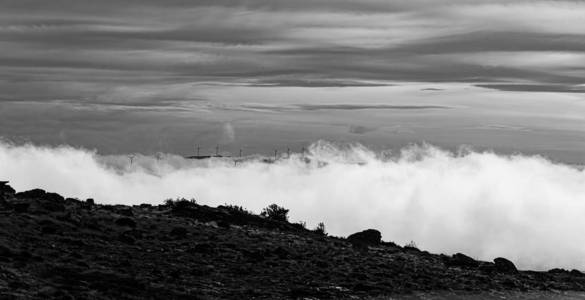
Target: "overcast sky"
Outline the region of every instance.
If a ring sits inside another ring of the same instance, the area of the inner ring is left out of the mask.
[[[203,110],[212,114],[227,104],[217,102],[210,90],[229,90],[233,88],[294,87],[321,90],[330,87],[378,87],[420,84],[427,92],[440,91],[454,84],[466,85],[470,88],[506,92],[546,93],[553,96],[571,94],[573,100],[582,100],[585,87],[585,2],[577,1],[369,0],[249,0],[245,1],[211,0],[186,1],[182,0],[98,1],[66,0],[0,0],[0,107],[5,113],[0,134],[11,138],[38,139],[55,135],[67,143],[67,133],[80,127],[98,131],[119,130],[142,123],[165,124],[164,120]],[[222,136],[232,123],[230,117],[206,116],[192,121],[218,122]],[[270,102],[280,94],[257,92],[256,102]],[[250,103],[238,103],[236,95],[230,102],[238,109],[250,109]],[[94,136],[89,146],[107,145],[108,140],[98,141]],[[177,125],[167,125],[167,130],[175,130]],[[304,102],[296,109],[307,109]],[[388,109],[372,105],[371,109]],[[444,105],[435,101],[429,105]]]

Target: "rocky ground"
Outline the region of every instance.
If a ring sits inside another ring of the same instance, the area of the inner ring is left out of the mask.
[[[491,262],[478,262],[462,254],[450,256],[433,254],[411,247],[401,247],[390,242],[382,242],[378,231],[368,230],[351,236],[347,239],[326,236],[320,232],[305,229],[301,224],[293,224],[270,217],[251,214],[238,207],[208,207],[185,200],[158,205],[122,206],[97,205],[91,200],[64,199],[60,195],[39,190],[16,193],[7,185],[0,183],[0,298],[114,299],[363,299],[386,299],[391,298],[430,299],[455,297],[483,299],[481,295],[543,295],[543,291],[549,295],[583,295],[565,291],[585,291],[585,276],[581,272],[556,269],[547,272],[517,271],[512,262],[502,258]]]

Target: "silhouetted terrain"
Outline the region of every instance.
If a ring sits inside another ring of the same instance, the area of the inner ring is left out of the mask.
[[[302,224],[293,224],[269,214],[264,216],[251,214],[240,207],[224,206],[213,208],[185,200],[169,201],[157,206],[146,205],[134,206],[94,204],[92,199],[82,201],[39,190],[16,193],[7,185],[0,183],[0,298],[119,299],[280,299],[285,298],[304,299],[412,297],[447,293],[464,296],[516,292],[531,295],[545,290],[559,296],[561,291],[585,291],[585,276],[581,272],[556,269],[547,272],[517,271],[513,263],[503,258],[496,258],[493,263],[477,261],[462,254],[450,256],[433,254],[411,247],[401,247],[393,243],[381,241],[379,231],[368,230],[343,238],[329,237],[319,231],[305,229]]]

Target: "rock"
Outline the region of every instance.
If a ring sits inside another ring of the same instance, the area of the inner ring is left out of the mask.
[[[291,255],[289,251],[284,248],[280,246],[273,251],[273,253],[280,259],[286,259],[290,257]]]
[[[560,268],[554,268],[549,270],[546,272],[553,274],[559,274],[568,273],[568,271],[564,269]]]
[[[212,265],[204,265],[193,269],[190,272],[191,275],[196,276],[206,276],[214,272],[215,271],[215,267]]]
[[[41,225],[41,232],[44,234],[54,234],[58,232],[59,230],[59,228],[56,223],[50,220],[43,220],[38,223]]]
[[[486,273],[491,273],[495,271],[495,264],[490,262],[481,262],[478,268],[478,270]]]
[[[14,253],[11,249],[5,246],[0,244],[0,257],[6,257],[4,258],[12,257]]]
[[[356,291],[370,292],[371,291],[376,289],[377,288],[373,285],[366,283],[361,282],[359,283],[358,283],[352,288]]]
[[[118,218],[115,222],[116,225],[121,226],[125,226],[133,228],[135,228],[137,224],[136,223],[133,219],[126,217],[121,217],[123,218]]]
[[[57,197],[52,196],[54,197],[44,199],[38,203],[41,208],[47,211],[54,212],[61,212],[65,211],[64,199],[60,199]],[[56,194],[57,195],[60,197],[60,195]]]
[[[230,227],[230,223],[224,220],[220,220],[217,224],[219,228],[229,229]]]
[[[90,210],[94,208],[95,206],[95,200],[92,198],[88,198],[83,202],[81,203],[81,207],[87,210]]]
[[[183,239],[187,237],[188,231],[186,228],[182,227],[176,227],[172,229],[170,233],[171,236],[177,239]]]
[[[31,190],[26,191],[22,192],[19,192],[15,194],[16,197],[22,199],[34,199],[43,198],[46,194],[46,192],[44,190],[40,189],[33,189]]]
[[[448,258],[446,262],[447,266],[452,267],[475,268],[479,267],[479,262],[472,258],[464,254],[460,253],[456,253],[450,258]]]
[[[58,232],[58,228],[56,226],[46,225],[41,227],[41,232],[44,234],[56,234]]]
[[[250,250],[242,249],[241,252],[243,255],[245,257],[251,261],[255,262],[259,262],[265,260],[266,256],[266,253],[261,249]]]
[[[116,209],[116,213],[120,214],[121,215],[129,217],[133,217],[135,215],[130,207],[125,207],[123,208]]]
[[[495,268],[497,272],[504,273],[513,274],[518,273],[518,271],[514,264],[509,260],[505,258],[499,257],[495,259],[494,260]]]
[[[330,264],[326,261],[324,260],[316,260],[315,262],[315,266],[319,268],[324,269],[330,268]]]
[[[25,202],[21,202],[19,203],[15,203],[13,204],[13,208],[16,213],[23,213],[27,212],[30,206],[30,203]]]
[[[56,193],[45,193],[43,199],[50,201],[59,202],[64,202],[65,198],[62,196]]]
[[[134,237],[133,237],[129,234],[126,232],[125,232],[118,235],[118,240],[123,243],[131,245],[135,244],[136,241]]]
[[[6,201],[5,197],[1,192],[0,194],[0,210],[10,209],[11,208],[10,204]]]
[[[8,185],[8,181],[0,181],[0,195],[12,195],[16,192],[15,191],[12,187]]]
[[[200,243],[202,244],[198,244],[191,248],[189,250],[190,253],[197,253],[206,254],[210,254],[214,252],[214,247],[212,244],[206,243]]]
[[[381,234],[378,230],[372,229],[368,229],[363,231],[352,234],[346,238],[353,246],[363,247],[379,245],[381,241]]]

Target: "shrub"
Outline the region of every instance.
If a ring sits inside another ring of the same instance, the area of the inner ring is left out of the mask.
[[[313,230],[317,233],[323,235],[327,235],[326,232],[325,228],[325,224],[323,222],[319,222],[321,223],[318,223],[316,228]]]
[[[265,208],[264,208],[262,212],[261,211],[261,216],[267,217],[269,219],[281,221],[288,221],[288,214],[289,210],[279,206],[275,204],[272,204]]]
[[[242,215],[252,215],[252,213],[241,206],[236,205],[232,205],[224,204],[224,205],[217,207],[224,209],[233,214]]]
[[[418,248],[415,242],[411,240],[411,241],[404,246],[404,248],[418,249]]]
[[[184,198],[177,198],[176,200],[170,199],[165,200],[165,205],[173,209],[179,209],[177,210],[194,207],[196,204],[196,200],[192,198],[193,199],[188,200]]]

